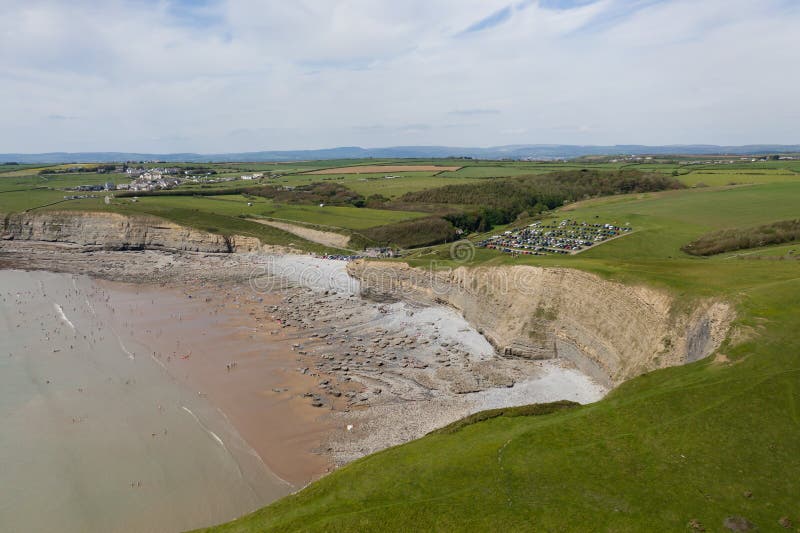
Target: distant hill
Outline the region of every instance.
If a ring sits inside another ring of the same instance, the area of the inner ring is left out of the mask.
[[[800,145],[756,145],[734,146],[700,145],[678,145],[656,146],[634,145],[597,146],[589,145],[508,145],[487,148],[431,146],[406,146],[377,148],[345,147],[311,150],[269,151],[213,154],[180,153],[166,154],[154,154],[119,152],[93,152],[71,153],[58,152],[34,154],[0,154],[0,162],[39,163],[106,162],[153,160],[171,162],[227,162],[242,161],[263,162],[340,159],[391,158],[428,158],[469,157],[477,159],[571,159],[584,156],[601,155],[759,155],[781,153],[800,153]]]

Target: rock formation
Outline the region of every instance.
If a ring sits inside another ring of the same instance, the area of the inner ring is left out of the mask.
[[[543,359],[559,357],[570,360],[583,371],[609,386],[613,386],[647,371],[694,361],[711,354],[726,337],[734,313],[729,305],[717,300],[680,301],[666,291],[642,286],[632,286],[603,279],[593,274],[570,269],[526,266],[457,268],[437,271],[414,269],[405,264],[359,261],[349,265],[349,273],[359,279],[365,296],[443,303],[454,307],[490,341],[501,354],[512,357]]]
[[[251,251],[260,249],[261,243],[255,238],[250,237],[219,235],[181,226],[159,218],[143,216],[129,216],[104,212],[68,212],[48,211],[39,213],[18,213],[0,216],[2,220],[1,238],[7,239],[70,243],[93,248],[110,250],[143,249],[152,249],[174,251],[219,252]]]

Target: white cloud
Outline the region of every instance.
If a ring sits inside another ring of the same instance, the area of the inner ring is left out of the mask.
[[[0,24],[0,152],[65,150],[190,151],[210,152],[354,145],[424,144],[487,145],[511,143],[692,143],[800,142],[795,133],[800,111],[795,95],[800,76],[796,71],[800,9],[787,0],[599,0],[568,9],[547,9],[538,3],[503,0],[410,0],[403,2],[356,0],[207,0],[114,0],[108,1],[4,0],[4,16]],[[504,13],[479,31],[463,32],[496,13]]]

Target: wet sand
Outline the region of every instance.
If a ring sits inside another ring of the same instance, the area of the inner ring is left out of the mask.
[[[232,519],[289,493],[293,488],[270,471],[230,422],[205,395],[189,389],[148,355],[150,347],[119,332],[115,319],[123,313],[112,308],[107,294],[86,277],[38,272],[0,271],[0,469],[0,530],[5,532],[54,531],[108,532],[119,531],[180,531]]]
[[[224,414],[270,469],[297,490],[330,470],[331,460],[317,452],[331,428],[331,421],[324,417],[324,411],[313,407],[302,397],[302,393],[317,384],[312,377],[296,372],[299,357],[293,346],[299,339],[288,335],[265,311],[265,307],[280,300],[277,295],[258,295],[245,285],[186,285],[175,287],[99,282],[108,298],[108,304],[116,310],[118,329],[127,339],[135,339],[148,346],[150,356],[180,383],[204,397]]]

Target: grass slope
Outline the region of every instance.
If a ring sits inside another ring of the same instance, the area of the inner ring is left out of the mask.
[[[800,182],[791,182],[718,189],[701,189],[603,199],[576,204],[562,214],[576,219],[630,221],[637,232],[574,257],[514,258],[479,249],[474,264],[540,264],[580,268],[630,283],[646,283],[667,289],[686,302],[700,295],[724,298],[737,306],[738,343],[726,342],[719,351],[725,356],[654,372],[628,381],[598,403],[538,416],[501,416],[465,425],[454,432],[443,432],[358,460],[301,491],[237,521],[212,529],[221,532],[288,531],[477,531],[520,530],[543,531],[683,531],[694,518],[711,531],[721,531],[724,518],[741,514],[764,531],[779,530],[778,520],[785,515],[800,523],[800,336],[800,261],[763,261],[690,257],[679,250],[681,245],[709,230],[778,220],[800,212]],[[413,261],[420,266],[447,253],[446,247],[421,252]]]

